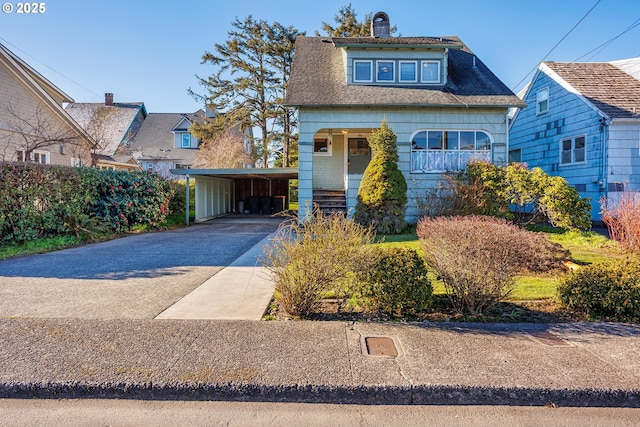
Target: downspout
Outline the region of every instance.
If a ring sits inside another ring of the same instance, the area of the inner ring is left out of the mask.
[[[608,159],[609,155],[608,151],[609,145],[608,140],[609,130],[609,126],[611,122],[611,119],[607,117],[603,117],[599,120],[600,124],[599,128],[602,148],[602,167],[600,181],[599,179],[600,188],[604,193],[605,200],[608,200],[608,168],[609,170]]]

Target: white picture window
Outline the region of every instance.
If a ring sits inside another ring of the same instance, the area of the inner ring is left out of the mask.
[[[353,60],[353,82],[373,82],[372,71],[372,61]]]
[[[538,91],[536,97],[536,114],[543,114],[548,113],[549,109],[549,88],[545,88]]]
[[[414,83],[417,82],[417,61],[399,61],[399,81],[402,82]]]
[[[376,80],[379,82],[393,82],[395,79],[394,72],[395,66],[394,68],[395,62],[393,61],[377,61],[376,64],[377,71],[376,74]]]
[[[566,165],[578,163],[584,163],[586,159],[586,136],[579,136],[577,137],[568,138],[560,140],[560,150],[561,148],[560,161],[560,165]]]
[[[421,82],[426,83],[440,83],[440,61],[434,60],[421,61]]]
[[[491,161],[491,136],[485,132],[479,131],[435,130],[420,130],[411,137],[411,173],[456,171],[461,170],[471,161]]]

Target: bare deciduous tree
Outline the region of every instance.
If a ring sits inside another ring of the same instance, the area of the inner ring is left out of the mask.
[[[240,168],[243,164],[251,163],[251,156],[245,151],[243,141],[241,137],[230,132],[231,131],[225,131],[216,138],[208,141],[204,141],[199,149],[194,163],[194,167],[201,168]]]
[[[38,150],[49,150],[53,147],[61,147],[82,162],[89,160],[89,147],[84,144],[79,135],[57,121],[39,105],[32,111],[21,110],[9,104],[0,109],[0,121],[3,125],[0,131],[0,144],[4,147],[0,155],[3,160],[33,161],[32,153]]]

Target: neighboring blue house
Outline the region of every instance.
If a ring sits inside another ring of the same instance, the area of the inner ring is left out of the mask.
[[[512,107],[524,107],[524,103],[498,79],[458,37],[390,37],[389,17],[381,11],[373,17],[371,37],[298,37],[285,103],[299,110],[299,173],[298,192],[300,217],[306,217],[314,204],[330,209],[341,208],[351,212],[355,205],[362,175],[372,156],[367,139],[385,118],[396,134],[399,157],[399,167],[407,180],[409,202],[406,214],[407,221],[415,221],[421,213],[416,200],[428,189],[441,183],[445,172],[463,169],[472,159],[482,159],[506,165],[508,141],[508,110]]]
[[[592,220],[600,221],[600,201],[602,197],[615,201],[623,191],[640,191],[640,81],[638,77],[639,58],[610,63],[573,63],[543,62],[522,97],[527,107],[517,112],[510,125],[509,161],[526,163],[530,167],[539,167],[551,175],[563,177],[578,190],[579,194],[592,199]]]

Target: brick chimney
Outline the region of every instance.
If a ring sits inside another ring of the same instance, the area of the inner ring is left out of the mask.
[[[111,106],[113,105],[114,97],[113,93],[105,93],[105,105],[107,106]]]
[[[377,38],[390,38],[390,25],[389,18],[387,14],[383,12],[379,12],[374,15],[371,21],[371,36]]]

